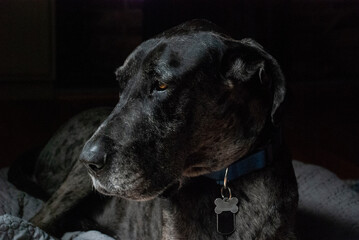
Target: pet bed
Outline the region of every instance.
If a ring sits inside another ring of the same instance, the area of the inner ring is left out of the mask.
[[[297,234],[299,239],[309,240],[313,239],[340,240],[350,240],[359,239],[359,193],[355,191],[359,185],[359,181],[344,182],[333,173],[321,167],[302,163],[298,161],[293,161],[299,189],[299,202],[297,222]],[[16,189],[12,184],[7,181],[7,176],[8,168],[0,169],[0,239],[8,240],[13,239],[23,239],[50,240],[55,239],[37,227],[27,221],[38,212],[44,202]],[[89,231],[85,232],[70,232],[65,234],[60,238],[64,240],[111,240],[112,238],[97,231]]]

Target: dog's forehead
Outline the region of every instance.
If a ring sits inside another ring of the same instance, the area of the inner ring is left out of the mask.
[[[221,51],[224,45],[222,39],[218,36],[212,33],[208,32],[200,32],[186,35],[175,35],[164,39],[160,39],[159,44],[162,44],[166,46],[162,50],[161,47],[154,47],[163,53],[158,58],[160,63],[167,62],[168,65],[175,67],[185,66],[185,67],[197,65],[195,64],[202,59],[210,57],[215,54]]]
[[[174,75],[178,76],[192,70],[205,60],[209,61],[219,57],[225,48],[223,38],[216,34],[211,32],[196,32],[196,33],[172,35],[170,36],[151,39],[143,43],[133,51],[127,59],[122,67],[120,67],[116,73],[117,75],[122,74],[125,72],[137,72],[141,68],[144,73],[153,72],[164,79],[170,78]]]

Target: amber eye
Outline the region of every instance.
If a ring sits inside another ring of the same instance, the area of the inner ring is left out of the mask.
[[[156,87],[158,91],[162,91],[167,89],[168,88],[168,84],[164,83],[160,81],[157,82],[157,87]]]

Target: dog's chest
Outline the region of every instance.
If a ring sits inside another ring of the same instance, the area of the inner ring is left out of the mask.
[[[123,199],[113,198],[111,201],[107,202],[103,209],[104,210],[93,218],[97,222],[99,226],[104,226],[110,233],[113,236],[117,239],[161,239],[162,231],[162,213],[159,201],[154,200],[143,202],[128,201]]]
[[[185,194],[186,197],[178,196],[173,200],[166,200],[158,198],[148,201],[140,202],[121,200],[114,198],[104,207],[104,211],[100,214],[95,219],[101,226],[105,226],[114,233],[117,239],[160,239],[164,240],[185,239],[191,239],[212,240],[223,239],[223,236],[217,233],[216,228],[215,197],[209,195],[202,198],[190,198],[191,194]],[[279,209],[277,209],[276,198],[271,197],[276,194],[275,189],[268,190],[263,183],[258,183],[249,184],[250,185],[243,195],[249,196],[245,199],[236,191],[234,191],[239,200],[238,205],[238,211],[235,215],[235,231],[226,239],[267,239],[273,236],[282,223],[280,218]]]
[[[140,202],[121,200],[114,198],[104,206],[102,212],[95,217],[95,221],[101,226],[105,226],[116,239],[159,239],[163,240],[186,239],[217,239],[215,235],[215,216],[214,212],[209,218],[207,214],[202,215],[198,213],[197,209],[190,206],[185,210],[181,209],[165,200],[159,198],[150,201]]]

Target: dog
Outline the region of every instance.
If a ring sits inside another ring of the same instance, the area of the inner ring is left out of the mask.
[[[86,112],[69,121],[50,141],[38,157],[34,173],[37,184],[50,197],[38,214],[30,221],[47,232],[60,236],[64,231],[97,229],[118,239],[296,239],[293,228],[298,199],[297,185],[289,153],[284,143],[281,131],[281,115],[286,91],[284,77],[276,60],[264,50],[262,46],[250,39],[234,40],[212,23],[205,20],[192,20],[169,30],[139,45],[116,71],[116,76],[119,83],[119,101],[113,110],[97,109]]]

